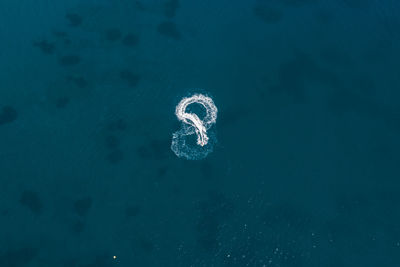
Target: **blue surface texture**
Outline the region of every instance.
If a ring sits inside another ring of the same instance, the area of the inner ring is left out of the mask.
[[[0,0],[0,267],[133,267],[252,267],[400,267],[400,0],[182,0]],[[216,142],[212,153],[202,160],[187,160],[177,157],[171,149],[172,134],[183,127],[175,115],[175,108],[181,99],[195,93],[208,94],[219,109],[214,131]]]

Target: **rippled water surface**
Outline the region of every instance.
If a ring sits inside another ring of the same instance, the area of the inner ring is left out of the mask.
[[[400,266],[400,104],[400,49],[400,2],[393,0],[202,0],[147,0],[29,1],[1,0],[0,8],[0,267],[38,266],[84,267],[121,266],[230,266],[315,267],[326,266]],[[195,93],[211,96],[218,110],[215,132],[217,143],[205,159],[190,161],[177,157],[171,150],[172,134],[181,128],[174,109],[181,99]]]

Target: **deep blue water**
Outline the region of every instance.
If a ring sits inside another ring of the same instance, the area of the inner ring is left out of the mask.
[[[0,267],[39,266],[83,267],[124,266],[271,266],[275,267],[348,266],[400,266],[400,72],[400,2],[396,0],[201,0],[86,0],[51,1],[1,0],[0,8]],[[182,127],[173,113],[181,98],[199,90],[212,97],[219,110],[216,126],[217,144],[205,160],[189,161],[176,157],[170,148],[172,133]]]

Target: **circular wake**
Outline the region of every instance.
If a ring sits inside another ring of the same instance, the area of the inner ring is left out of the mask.
[[[216,142],[216,138],[214,133],[209,129],[216,123],[217,113],[217,108],[210,97],[200,94],[195,94],[190,97],[183,98],[176,107],[175,113],[179,121],[182,121],[182,128],[173,134],[171,148],[174,153],[179,157],[185,158],[189,160],[197,160],[205,158],[209,153],[213,151],[213,147]],[[205,115],[202,120],[195,113],[187,112],[187,107],[190,105],[195,103],[201,105],[205,110]]]

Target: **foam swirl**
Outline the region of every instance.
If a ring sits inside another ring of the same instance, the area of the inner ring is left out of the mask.
[[[217,114],[218,110],[211,98],[202,94],[195,94],[190,97],[183,98],[176,107],[175,113],[179,121],[183,121],[182,129],[173,134],[171,148],[177,156],[192,160],[201,159],[207,156],[213,150],[213,146],[216,141],[215,134],[208,135],[208,131],[216,122]],[[205,110],[205,115],[203,119],[201,119],[194,113],[187,112],[187,107],[195,103],[201,105]],[[192,144],[188,138],[196,133],[197,139],[196,144]]]

